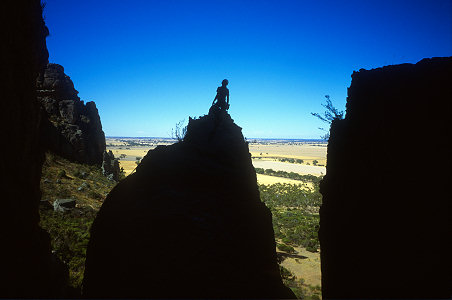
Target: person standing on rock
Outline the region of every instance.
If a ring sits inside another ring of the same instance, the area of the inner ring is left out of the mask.
[[[229,90],[226,86],[228,85],[228,81],[229,80],[225,79],[222,82],[222,86],[217,88],[217,94],[214,99],[212,105],[212,106],[215,105],[219,108],[224,111],[228,110],[229,106]],[[217,100],[216,105],[215,103]]]

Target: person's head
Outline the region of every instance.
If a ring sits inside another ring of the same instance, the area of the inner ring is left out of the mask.
[[[228,85],[228,80],[226,79],[225,78],[222,82],[222,86],[224,86],[224,87]]]

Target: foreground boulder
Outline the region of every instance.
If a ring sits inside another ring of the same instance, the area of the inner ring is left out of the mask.
[[[239,128],[227,113],[190,119],[184,141],[168,146],[160,146],[148,152],[135,172],[119,183],[107,197],[93,224],[88,248],[84,284],[84,295],[88,297],[138,297],[157,298],[166,297],[191,298],[295,298],[294,294],[282,284],[276,257],[274,236],[270,211],[260,200],[255,173],[247,145]]]
[[[346,119],[333,122],[328,148],[328,159],[327,172],[321,184],[323,203],[320,213],[320,234],[322,269],[322,296],[326,298],[448,298],[452,295],[451,200],[450,196],[452,131],[450,116],[452,109],[452,58],[423,59],[416,64],[396,65],[353,73],[351,86],[348,91]]]
[[[60,212],[64,212],[71,209],[76,207],[76,201],[73,199],[55,199],[55,202],[54,200],[53,204],[54,211]]]

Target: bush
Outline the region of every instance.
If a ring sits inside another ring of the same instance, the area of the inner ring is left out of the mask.
[[[286,268],[282,266],[278,266],[280,267],[280,272],[282,279],[291,280],[293,280],[295,276],[293,276],[295,275]]]
[[[292,243],[291,239],[287,238],[289,237],[284,237],[283,239],[282,237],[282,242],[286,244],[291,244]]]
[[[99,200],[103,199],[103,196],[99,193],[95,191],[91,190],[88,192],[88,196],[93,199]]]
[[[303,248],[304,247],[305,247],[307,251],[312,252],[317,252],[318,247],[319,243],[318,240],[312,239],[306,239],[302,241]]]
[[[311,111],[311,114],[327,124],[331,127],[331,125],[332,121],[344,119],[344,111],[340,111],[336,108],[333,105],[329,95],[325,95],[326,100],[326,104],[320,104],[326,109],[322,114],[316,113],[312,113]],[[329,139],[329,130],[330,129],[326,130],[323,128],[318,128],[320,129],[326,132],[328,132],[323,136],[321,136],[322,139],[327,140]]]
[[[177,123],[176,122],[175,129],[170,130],[172,131],[171,134],[172,138],[176,138],[179,142],[183,141],[187,133],[187,126],[184,126],[184,124],[185,120],[182,120]]]
[[[294,253],[295,251],[295,249],[291,246],[283,244],[277,244],[277,248],[282,251],[290,253]]]
[[[57,177],[61,179],[62,178],[66,178],[67,176],[66,171],[64,170],[59,170],[58,175],[57,173]]]

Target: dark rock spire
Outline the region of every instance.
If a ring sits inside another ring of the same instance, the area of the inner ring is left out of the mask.
[[[220,115],[210,115],[195,119],[190,119],[184,140],[170,146],[160,146],[148,152],[134,174],[121,181],[109,194],[98,214],[91,231],[91,238],[88,249],[84,282],[84,295],[88,297],[205,298],[295,298],[294,294],[283,285],[277,264],[271,214],[267,207],[260,201],[255,172],[251,162],[250,154],[240,129],[227,113]]]

